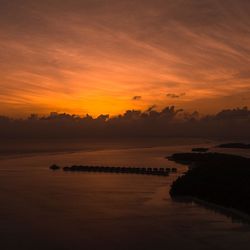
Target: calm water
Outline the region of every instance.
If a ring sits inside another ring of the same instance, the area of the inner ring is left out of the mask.
[[[207,145],[209,141],[199,140],[172,140],[167,141],[145,140],[129,142],[89,142],[86,147],[86,142],[49,144],[43,143],[31,145],[27,143],[19,150],[17,145],[7,145],[2,151],[0,166],[0,195],[1,199],[0,210],[0,249],[7,250],[18,249],[47,250],[109,249],[113,250],[128,249],[150,249],[154,250],[167,249],[250,249],[250,226],[235,222],[223,215],[194,204],[175,203],[171,200],[168,193],[170,185],[177,175],[166,177],[96,173],[76,173],[52,172],[48,168],[53,162],[64,166],[74,164],[88,164],[118,166],[130,166],[177,167],[180,173],[185,171],[185,166],[177,165],[163,158],[171,153],[190,150],[196,144],[200,146]],[[250,153],[240,151],[243,155]]]

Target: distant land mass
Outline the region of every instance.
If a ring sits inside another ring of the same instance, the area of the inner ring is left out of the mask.
[[[224,144],[221,144],[216,147],[225,148],[233,148],[246,149],[250,149],[250,144],[240,143],[228,143]]]

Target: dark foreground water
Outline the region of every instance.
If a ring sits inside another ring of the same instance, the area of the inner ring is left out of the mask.
[[[200,143],[207,144],[207,141],[189,141],[173,140],[168,142],[150,143],[146,142],[134,143],[89,143],[89,147],[82,146],[83,151],[73,152],[81,149],[80,144],[65,147],[60,145],[61,154],[52,149],[52,145],[48,146],[49,150],[44,150],[40,154],[37,145],[32,146],[37,150],[29,150],[31,154],[27,155],[19,152],[19,155],[3,154],[0,163],[0,249],[7,250],[41,250],[107,249],[114,250],[127,249],[125,250],[196,249],[250,249],[250,226],[235,222],[226,216],[193,204],[176,203],[171,200],[168,193],[170,185],[177,175],[164,177],[122,174],[92,173],[77,173],[53,172],[48,169],[49,164],[56,163],[64,166],[75,164],[87,164],[117,166],[162,167],[177,167],[180,173],[185,171],[185,166],[177,165],[164,159],[164,156],[177,152],[189,150],[195,144]],[[43,145],[43,149],[47,147]]]

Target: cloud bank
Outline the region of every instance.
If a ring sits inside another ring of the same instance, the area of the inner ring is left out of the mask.
[[[198,137],[229,138],[227,139],[240,138],[246,140],[250,140],[250,132],[249,128],[250,120],[250,111],[247,107],[242,108],[223,110],[214,115],[200,116],[197,112],[189,113],[171,106],[165,108],[158,112],[152,107],[145,111],[135,110],[129,110],[121,115],[111,117],[108,115],[101,115],[94,119],[91,115],[81,116],[53,112],[48,116],[31,115],[28,119],[13,119],[3,116],[0,117],[0,137],[3,139],[26,139],[30,138],[37,139],[68,138],[72,139],[76,138],[95,137],[150,137],[154,136],[167,137]]]

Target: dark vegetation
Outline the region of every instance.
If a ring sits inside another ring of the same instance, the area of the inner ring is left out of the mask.
[[[53,170],[59,170],[60,168],[58,165],[54,164],[50,166],[50,169]]]
[[[233,148],[246,149],[250,149],[250,144],[240,143],[228,143],[224,144],[221,144],[216,147],[225,148]]]
[[[187,173],[177,179],[172,185],[170,193],[173,198],[184,197],[193,197],[222,206],[239,210],[246,213],[250,214],[250,159],[234,155],[221,154],[215,153],[184,153],[180,154],[175,154],[170,158],[179,162],[185,162],[194,166],[189,169]]]
[[[70,172],[96,172],[113,173],[142,174],[149,175],[168,176],[170,172],[174,172],[173,173],[177,172],[177,168],[149,168],[129,167],[118,167],[98,166],[88,166],[74,165],[70,167],[63,167],[63,171]],[[61,168],[56,165],[52,165],[49,169],[56,170]]]
[[[206,148],[193,148],[192,151],[195,152],[206,152],[210,149]]]
[[[250,111],[248,108],[224,110],[214,115],[200,116],[197,112],[189,113],[171,106],[163,109],[159,111],[152,107],[145,111],[135,110],[127,110],[124,114],[111,117],[105,114],[94,118],[88,114],[82,117],[75,115],[53,112],[47,116],[39,116],[34,114],[26,119],[14,119],[0,115],[0,139],[24,139],[28,138],[43,139],[67,138],[98,137],[144,137],[148,136],[195,137],[205,137],[241,138],[250,138],[250,132],[249,128],[250,120]]]
[[[228,164],[232,162],[236,164],[242,162],[248,161],[249,160],[241,156],[219,153],[176,153],[171,156],[166,158],[170,160],[180,163],[188,164],[195,163],[198,165],[198,163],[207,163],[216,164],[218,163],[222,165]]]

